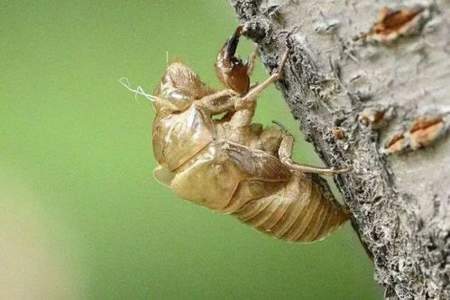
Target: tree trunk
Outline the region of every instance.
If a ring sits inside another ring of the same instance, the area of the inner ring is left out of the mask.
[[[286,49],[290,51],[283,79],[278,85],[305,135],[328,166],[349,166],[353,168],[350,173],[337,176],[335,180],[353,216],[353,224],[375,265],[375,278],[386,290],[385,297],[391,299],[450,299],[450,144],[447,138],[450,102],[450,2],[446,0],[424,1],[385,1],[351,0],[324,1],[230,0],[248,36],[258,44],[262,60],[269,71],[274,70]]]

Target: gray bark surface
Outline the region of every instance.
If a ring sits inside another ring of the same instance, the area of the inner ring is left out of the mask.
[[[287,65],[284,70],[284,79],[277,84],[305,135],[328,166],[352,166],[353,170],[347,174],[336,176],[336,183],[353,215],[353,223],[365,247],[372,257],[375,267],[375,278],[385,289],[385,297],[391,299],[450,299],[450,143],[447,137],[450,103],[450,0],[425,1],[380,1],[358,0],[312,1],[230,0],[241,23],[245,25],[246,35],[256,42],[263,62],[269,71],[274,70],[287,47],[290,51]],[[384,6],[393,11],[404,9],[421,11],[413,20],[397,30],[398,35],[379,39],[379,35],[370,33]]]

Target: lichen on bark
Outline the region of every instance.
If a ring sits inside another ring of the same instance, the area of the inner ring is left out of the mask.
[[[263,61],[269,72],[275,69],[285,49],[289,48],[289,60],[284,72],[284,79],[277,84],[306,137],[328,166],[352,165],[353,172],[335,177],[336,182],[353,216],[353,223],[364,245],[372,257],[375,267],[375,278],[386,290],[384,297],[394,299],[450,299],[450,143],[447,137],[449,118],[450,94],[450,2],[444,0],[428,1],[376,1],[362,0],[316,1],[230,0],[241,23],[245,25],[247,36],[257,43]]]

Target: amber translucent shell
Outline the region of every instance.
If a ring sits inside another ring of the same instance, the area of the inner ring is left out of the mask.
[[[232,117],[216,119],[200,105],[202,97],[194,97],[180,101],[180,94],[186,95],[185,88],[199,87],[201,91],[191,91],[191,95],[202,95],[208,89],[192,71],[183,65],[176,68],[183,68],[182,72],[169,67],[157,90],[160,103],[155,105],[156,115],[153,125],[153,148],[155,157],[159,165],[154,172],[156,178],[171,188],[180,197],[218,212],[234,215],[243,222],[261,231],[278,238],[293,241],[314,241],[322,238],[348,219],[348,215],[341,206],[337,204],[321,178],[315,175],[308,175],[290,169],[280,161],[276,154],[279,141],[283,134],[279,129],[263,129],[261,125],[255,124],[237,127],[231,121]],[[185,76],[178,80],[175,76]],[[234,138],[233,142],[230,138],[232,132]],[[235,112],[229,111],[230,117]],[[172,92],[180,89],[180,93]]]

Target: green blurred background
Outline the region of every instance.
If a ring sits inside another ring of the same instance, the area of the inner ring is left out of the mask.
[[[238,24],[226,0],[166,1],[1,1],[0,6],[0,233],[0,299],[320,299],[378,299],[382,295],[374,282],[372,267],[349,224],[324,241],[308,245],[293,244],[275,240],[240,224],[232,218],[218,215],[179,199],[168,189],[156,183],[151,174],[155,165],[151,149],[151,123],[153,116],[151,105],[143,99],[137,99],[117,82],[124,75],[135,85],[142,85],[151,92],[166,67],[166,50],[171,58],[181,57],[209,83],[218,87],[213,68],[216,52]],[[301,135],[278,91],[272,88],[260,99],[257,120],[266,124],[278,119],[297,136]],[[295,155],[298,161],[319,164],[310,146],[298,140]],[[261,81],[266,75],[260,64],[256,70],[255,80]],[[240,52],[246,55],[251,51],[252,45],[246,41]]]

